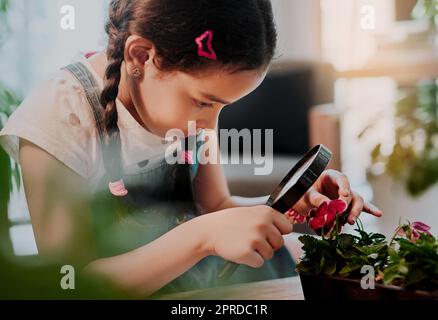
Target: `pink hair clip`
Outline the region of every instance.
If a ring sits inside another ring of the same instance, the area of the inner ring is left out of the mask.
[[[202,57],[205,57],[212,60],[217,60],[217,56],[215,52],[212,47],[213,34],[213,30],[207,30],[195,40],[198,46],[198,55]],[[207,51],[204,47],[203,42],[207,37]]]
[[[123,181],[121,178],[121,180],[114,182],[110,182],[109,185],[109,189],[111,193],[115,196],[119,197],[123,197],[127,195],[128,193],[127,189],[126,189]]]

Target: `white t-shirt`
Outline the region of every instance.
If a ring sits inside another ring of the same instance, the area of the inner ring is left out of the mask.
[[[32,90],[23,102],[11,116],[0,134],[0,144],[15,161],[19,162],[19,138],[26,139],[48,152],[75,172],[87,180],[92,191],[94,191],[105,172],[94,116],[83,89],[77,79],[69,72],[65,70],[59,70],[49,76]],[[152,166],[164,158],[166,148],[170,146],[170,143],[146,130],[137,122],[119,100],[117,100],[118,124],[120,131],[122,150],[122,165],[125,172],[133,173],[137,170],[145,170],[144,166],[139,167],[139,163],[149,160],[148,166]],[[78,54],[71,62],[80,61],[91,71],[101,90],[103,87],[103,79],[99,77],[83,54]]]

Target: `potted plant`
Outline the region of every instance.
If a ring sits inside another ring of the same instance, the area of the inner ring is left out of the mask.
[[[346,220],[346,204],[341,199],[323,203],[320,207],[311,211],[306,219],[308,224],[321,238],[310,235],[303,235],[299,239],[303,244],[304,255],[297,267],[301,280],[305,298],[309,300],[385,299],[389,300],[398,299],[438,299],[438,241],[430,232],[430,227],[420,222],[407,223],[396,228],[394,235],[389,241],[382,234],[366,232],[360,220],[357,221],[357,234],[351,234],[341,233],[342,227]]]

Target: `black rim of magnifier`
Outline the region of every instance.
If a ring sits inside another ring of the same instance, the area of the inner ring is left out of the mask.
[[[280,212],[285,213],[297,203],[312,186],[320,176],[326,168],[332,156],[332,152],[323,145],[317,145],[305,154],[301,160],[294,166],[271,194],[266,204]],[[281,198],[276,201],[275,200],[289,181],[301,168],[305,163],[316,155],[315,158],[297,181]]]
[[[317,145],[305,154],[290,171],[271,194],[266,204],[280,212],[285,213],[297,203],[316,181],[326,168],[332,156],[332,152],[323,145]],[[275,200],[288,182],[308,160],[316,155],[316,157],[298,180],[279,200],[274,203]],[[223,268],[218,272],[217,277],[221,279],[228,279],[237,268],[239,264],[227,261]]]

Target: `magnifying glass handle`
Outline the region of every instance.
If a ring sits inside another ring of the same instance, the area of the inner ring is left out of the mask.
[[[232,262],[228,261],[224,266],[222,270],[218,273],[218,278],[221,279],[225,279],[225,280],[229,278],[239,266],[239,264]]]

